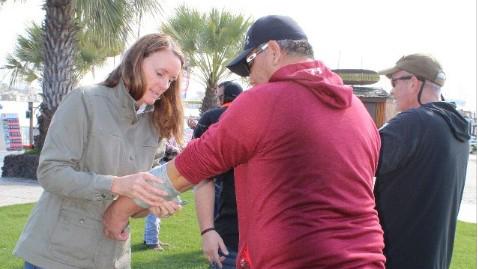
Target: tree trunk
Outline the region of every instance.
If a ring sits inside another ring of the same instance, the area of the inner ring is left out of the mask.
[[[52,118],[55,111],[50,111],[44,102],[42,102],[39,109],[40,113],[40,114],[37,119],[39,127],[39,134],[34,137],[34,143],[35,147],[41,150],[43,146],[50,123]]]
[[[215,90],[217,82],[213,82],[210,75],[210,77],[208,81],[205,93],[200,110],[201,115],[205,112],[213,108],[217,107],[217,95]]]
[[[47,0],[44,8],[46,9],[46,17],[43,25],[45,32],[43,51],[44,55],[43,82],[42,80],[43,101],[41,107],[41,115],[39,118],[39,129],[40,133],[36,140],[36,147],[41,150],[52,117],[57,108],[64,96],[72,90],[75,84],[74,72],[75,46],[75,35],[77,30],[74,21],[74,0]]]

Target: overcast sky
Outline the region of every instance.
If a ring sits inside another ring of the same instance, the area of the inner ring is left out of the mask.
[[[186,1],[187,5],[205,11],[213,7],[224,9],[255,18],[271,14],[291,15],[304,29],[314,49],[316,58],[323,61],[331,68],[359,68],[379,70],[392,66],[401,56],[417,52],[431,54],[439,60],[448,76],[444,89],[445,97],[466,100],[465,108],[476,111],[476,93],[477,71],[476,23],[477,13],[475,0],[404,0],[400,1],[380,0],[344,0],[322,1],[299,0],[289,1],[276,0],[272,1],[246,0],[235,1],[229,0],[202,0],[198,1]],[[13,50],[17,34],[23,33],[25,27],[32,21],[42,22],[41,0],[29,0],[24,3],[13,3],[13,0],[8,0],[0,10],[0,64],[4,64],[5,55]],[[155,18],[145,18],[141,26],[141,35],[158,30],[162,17]],[[165,17],[173,14],[174,7],[185,1],[166,0],[162,2],[165,9]],[[379,85],[390,91],[389,81],[383,78]],[[87,77],[86,82],[93,80]],[[102,74],[100,69],[98,80]],[[107,66],[108,72],[112,68]]]

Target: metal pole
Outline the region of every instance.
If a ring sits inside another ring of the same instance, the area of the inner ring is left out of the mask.
[[[29,101],[28,103],[28,107],[30,115],[30,119],[29,134],[29,142],[31,147],[33,147],[33,101]]]

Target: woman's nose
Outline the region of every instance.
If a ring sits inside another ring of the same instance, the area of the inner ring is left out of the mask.
[[[165,78],[162,79],[161,78],[159,83],[161,90],[165,91],[166,90],[170,87],[171,83],[169,79]]]

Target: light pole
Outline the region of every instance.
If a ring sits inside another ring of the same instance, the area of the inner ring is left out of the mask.
[[[32,149],[33,147],[34,142],[33,133],[34,111],[34,109],[35,109],[33,105],[34,101],[37,101],[37,95],[34,87],[30,86],[29,93],[27,98],[28,104],[28,109],[27,114],[29,117],[29,144]]]
[[[33,100],[30,99],[28,102],[29,120],[29,143],[32,148],[33,148]]]

